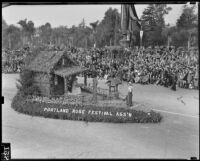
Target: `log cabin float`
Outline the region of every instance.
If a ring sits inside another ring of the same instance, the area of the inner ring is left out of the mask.
[[[40,90],[42,96],[54,97],[55,96],[63,96],[67,95],[72,92],[72,90],[73,84],[76,79],[76,76],[80,74],[81,72],[84,76],[84,85],[87,86],[87,76],[86,72],[90,70],[89,69],[84,67],[78,66],[70,57],[65,51],[41,51],[33,60],[26,68],[27,70],[32,71],[33,75],[33,80],[34,84],[38,86]]]

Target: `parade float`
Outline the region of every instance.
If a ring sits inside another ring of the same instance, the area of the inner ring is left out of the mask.
[[[153,111],[145,112],[141,110],[136,110],[132,109],[126,105],[126,99],[120,97],[120,93],[118,87],[122,82],[116,78],[109,78],[106,82],[108,89],[97,87],[98,79],[96,76],[95,71],[78,65],[72,60],[66,51],[40,51],[34,59],[27,64],[21,73],[18,85],[18,93],[14,98],[12,104],[12,108],[20,113],[28,114],[32,116],[41,116],[50,118],[54,118],[72,120],[76,120],[98,122],[118,122],[147,123],[156,123],[160,122],[162,118],[160,114]],[[92,73],[92,85],[87,83],[88,73]],[[77,81],[77,76],[82,77],[83,82],[81,83]]]

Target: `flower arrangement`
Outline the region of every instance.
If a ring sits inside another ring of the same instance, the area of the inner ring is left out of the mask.
[[[69,103],[64,104],[48,102],[38,101],[30,101],[30,99],[24,98],[19,92],[14,98],[11,107],[15,110],[21,113],[28,114],[34,116],[40,116],[48,118],[62,119],[73,120],[87,121],[94,122],[103,122],[124,123],[157,123],[161,122],[162,118],[160,114],[153,111],[147,112],[130,109],[111,107],[105,106],[101,106],[89,104]]]

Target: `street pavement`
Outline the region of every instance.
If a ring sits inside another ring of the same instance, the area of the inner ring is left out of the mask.
[[[63,120],[43,118],[44,117],[34,117],[18,113],[10,107],[13,98],[17,91],[16,88],[16,80],[19,76],[16,74],[2,74],[2,93],[4,97],[4,104],[2,107],[2,142],[11,142],[11,159],[30,158],[115,158],[158,158],[175,159],[179,158],[190,159],[190,157],[195,157],[199,158],[199,90],[194,90],[182,89],[178,88],[176,92],[164,87],[153,85],[146,85],[134,84],[133,102],[134,101],[142,105],[148,110],[153,109],[163,115],[163,119],[161,123],[155,124],[125,123],[87,123],[80,121]],[[118,87],[122,95],[126,96],[128,85],[124,83]],[[108,88],[105,84],[105,80],[101,80],[97,85],[103,88]],[[140,109],[140,106],[134,106],[131,108]],[[78,82],[84,81],[79,77]],[[90,84],[92,79],[87,79]]]

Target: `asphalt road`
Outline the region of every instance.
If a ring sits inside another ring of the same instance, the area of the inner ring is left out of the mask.
[[[154,85],[144,85],[134,84],[134,89],[133,100],[146,106],[146,110],[153,109],[162,114],[164,118],[162,122],[158,124],[149,124],[127,123],[123,124],[109,123],[87,123],[79,121],[61,120],[50,119],[39,117],[33,117],[15,112],[10,106],[12,99],[16,93],[16,78],[18,78],[18,74],[2,74],[2,92],[5,99],[5,103],[2,107],[2,142],[11,142],[11,158],[15,159],[24,158],[176,158],[181,158],[190,159],[190,157],[195,157],[199,158],[199,91],[197,90],[178,89],[177,91],[173,91],[168,88]],[[127,90],[127,86],[125,83],[119,87],[122,95],[126,95]],[[99,86],[106,88],[105,81],[99,81]],[[133,108],[141,108],[138,106],[133,106]]]

